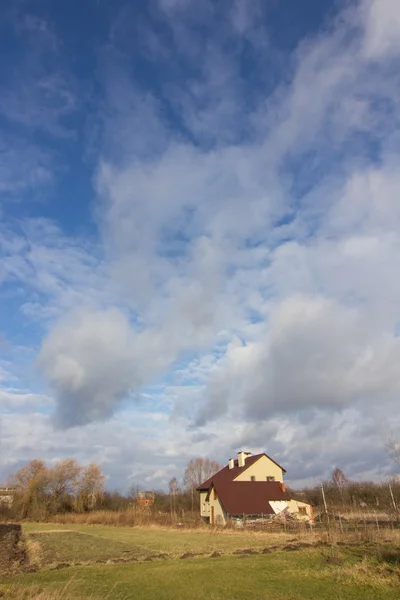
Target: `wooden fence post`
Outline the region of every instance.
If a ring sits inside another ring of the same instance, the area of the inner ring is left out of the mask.
[[[379,532],[379,526],[377,514],[375,510],[374,511],[375,517],[377,529]]]

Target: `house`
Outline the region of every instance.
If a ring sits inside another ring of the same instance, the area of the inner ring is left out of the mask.
[[[155,499],[155,493],[151,491],[146,491],[142,492],[138,492],[137,496],[136,497],[136,502],[138,506],[146,507],[150,507],[154,505]]]
[[[283,479],[286,470],[265,453],[254,455],[250,452],[240,451],[236,460],[230,459],[226,466],[200,485],[197,489],[200,493],[200,508],[201,516],[211,524],[218,524],[225,525],[228,519],[235,518],[272,518],[279,514],[288,515],[302,520],[313,521],[312,508],[309,504],[292,499],[286,489]]]

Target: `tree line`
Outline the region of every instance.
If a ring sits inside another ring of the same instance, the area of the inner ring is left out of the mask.
[[[362,481],[355,481],[348,478],[341,468],[336,467],[332,472],[331,479],[322,482],[312,487],[306,487],[300,490],[289,490],[294,498],[310,503],[315,509],[325,510],[323,498],[322,487],[324,492],[326,502],[329,510],[345,510],[349,511],[363,509],[388,512],[397,512],[400,507],[400,479],[396,476],[382,482]]]
[[[49,466],[44,461],[35,459],[11,475],[7,483],[16,489],[12,512],[16,518],[46,519],[56,514],[72,512],[81,513],[99,509],[115,511],[128,509],[136,506],[136,497],[139,490],[139,486],[134,486],[125,494],[117,490],[111,491],[105,489],[105,477],[99,465],[93,463],[87,466],[81,466],[75,459],[67,458]],[[330,510],[350,510],[367,509],[389,512],[397,511],[400,507],[400,480],[395,477],[383,483],[364,481],[360,482],[349,480],[341,469],[335,467],[330,479],[322,482],[326,502]],[[179,517],[183,512],[197,514],[199,510],[199,495],[196,488],[221,468],[217,462],[201,457],[189,461],[180,482],[175,476],[169,482],[168,491],[155,490],[155,503],[151,510],[163,513],[169,512]],[[321,484],[312,487],[288,490],[293,498],[309,503],[317,510],[324,511],[324,505]]]
[[[21,519],[30,518],[39,520],[49,518],[53,515],[71,512],[83,513],[94,510],[125,510],[135,505],[139,488],[135,485],[125,494],[117,490],[108,491],[104,488],[106,479],[99,465],[92,463],[87,466],[81,466],[75,459],[67,458],[49,466],[42,460],[34,459],[14,473],[8,478],[7,485],[16,489],[12,509],[14,516]],[[197,457],[188,463],[181,482],[175,477],[170,480],[168,492],[157,489],[154,510],[179,514],[183,511],[191,511],[198,512],[198,493],[195,488],[221,468],[217,462]]]
[[[16,489],[13,505],[14,512],[21,518],[35,518],[40,519],[62,512],[84,512],[93,508],[100,502],[104,492],[105,477],[97,464],[92,463],[85,467],[79,465],[75,459],[67,458],[56,463],[51,467],[41,460],[35,459],[31,461],[9,477],[8,485]]]

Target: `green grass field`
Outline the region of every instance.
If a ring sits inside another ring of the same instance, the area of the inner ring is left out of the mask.
[[[247,533],[235,531],[197,530],[177,530],[154,528],[135,528],[106,526],[70,525],[63,526],[47,524],[26,523],[24,527],[24,532],[41,544],[46,553],[45,562],[76,561],[96,560],[106,558],[119,558],[127,554],[139,558],[144,558],[154,554],[165,553],[172,557],[178,557],[185,553],[210,554],[216,551],[225,553],[229,553],[242,548],[252,548],[260,551],[267,545],[282,545],[293,539],[293,535],[256,533]]]
[[[400,549],[392,545],[345,546],[331,547],[302,546],[305,540],[291,541],[288,547],[290,536],[279,534],[234,532],[188,531],[90,526],[64,526],[28,524],[25,528],[28,540],[42,566],[38,571],[4,578],[0,589],[4,598],[72,599],[167,600],[171,599],[244,600],[294,600],[314,598],[324,600],[398,600],[400,579],[399,557]],[[61,563],[82,564],[65,568],[54,568]],[[251,550],[255,554],[238,554],[243,549]],[[184,559],[179,557],[189,553],[198,555]],[[211,558],[212,552],[220,552],[221,556]],[[267,553],[261,553],[264,548],[272,549]]]

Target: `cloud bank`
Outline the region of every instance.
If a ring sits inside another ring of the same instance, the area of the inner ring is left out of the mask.
[[[3,256],[0,276],[32,331],[34,359],[55,402],[54,414],[37,414],[38,429],[49,431],[55,418],[60,439],[78,439],[86,429],[96,441],[100,431],[125,431],[147,449],[156,473],[159,459],[169,475],[182,467],[178,443],[223,461],[238,445],[275,452],[301,482],[324,475],[337,463],[354,474],[375,477],[389,472],[383,440],[399,426],[395,410],[399,389],[399,221],[399,104],[400,8],[395,1],[365,0],[343,8],[295,43],[289,52],[274,41],[266,3],[204,3],[200,9],[191,2],[158,2],[139,17],[127,7],[114,15],[106,39],[96,47],[96,98],[89,117],[86,96],[70,67],[46,80],[32,100],[32,116],[26,124],[16,112],[26,96],[19,81],[11,87],[19,101],[3,98],[0,109],[8,119],[30,128],[31,122],[66,149],[77,143],[66,123],[75,112],[86,122],[83,147],[92,186],[91,229],[70,234],[61,220],[29,215],[4,222],[0,240]],[[27,177],[13,193],[56,185],[43,165],[58,164],[49,145],[34,149],[28,138],[24,144]],[[31,35],[42,35],[42,51],[60,51],[52,30],[36,20],[23,20]],[[9,164],[16,168],[15,157],[8,153],[0,170],[0,189],[10,189]],[[48,96],[50,120],[33,118],[43,92]],[[112,451],[98,451],[105,465],[126,448],[115,441]],[[153,449],[139,429],[146,412]],[[131,47],[132,30],[137,34],[135,63]],[[128,470],[114,479],[146,475]],[[37,53],[35,67],[30,74],[42,69],[41,53]],[[22,141],[13,132],[14,148]]]

